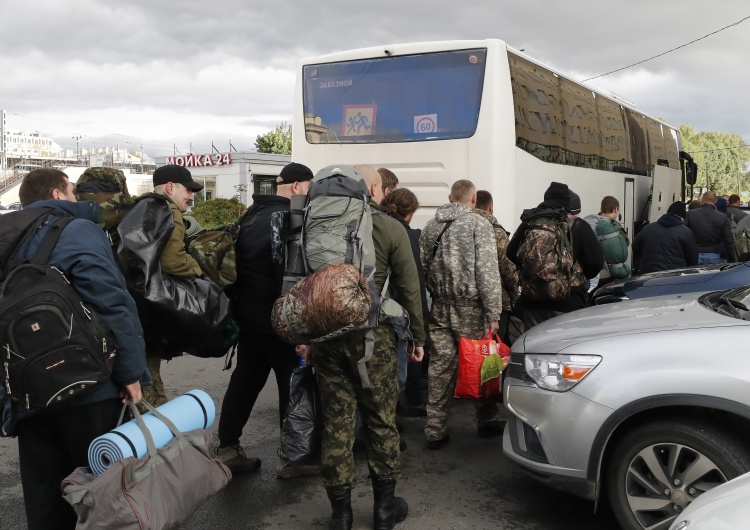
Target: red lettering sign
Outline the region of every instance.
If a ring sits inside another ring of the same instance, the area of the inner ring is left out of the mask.
[[[184,156],[166,157],[166,165],[179,165],[185,167],[203,167],[217,165],[228,165],[232,163],[231,153],[224,153],[222,154],[206,154],[200,155],[192,154]]]

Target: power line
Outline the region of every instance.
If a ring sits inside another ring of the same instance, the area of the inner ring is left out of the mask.
[[[750,18],[749,16],[713,32],[696,39],[672,49],[651,57],[618,69],[582,80],[585,82],[612,74],[632,67],[662,56],[682,48],[716,34],[724,30],[739,24]]]

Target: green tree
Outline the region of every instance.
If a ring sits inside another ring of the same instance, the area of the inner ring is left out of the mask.
[[[230,199],[218,198],[208,200],[195,205],[192,210],[190,215],[194,217],[203,228],[210,229],[218,226],[236,222],[245,209],[245,207],[241,202],[237,196]]]
[[[709,189],[720,195],[738,193],[742,190],[748,190],[750,182],[746,168],[750,158],[750,148],[739,134],[733,134],[715,131],[711,132],[697,132],[692,125],[680,125],[680,131],[682,139],[683,149],[691,155],[698,166],[698,175],[696,186]]]
[[[282,154],[291,155],[291,148],[292,126],[282,121],[275,129],[263,135],[258,135],[255,144],[256,149],[261,153]]]

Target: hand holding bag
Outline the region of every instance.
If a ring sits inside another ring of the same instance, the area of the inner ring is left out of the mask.
[[[460,338],[458,352],[458,372],[454,397],[485,402],[502,402],[501,371],[510,359],[510,349],[501,340],[499,336],[488,331],[483,339],[476,339]]]
[[[62,482],[63,497],[74,507],[78,517],[77,530],[100,528],[150,530],[174,528],[187,519],[207,498],[226,486],[231,479],[231,473],[227,467],[211,458],[208,447],[211,434],[203,428],[181,433],[170,420],[149,404],[142,401],[153,414],[166,425],[175,436],[165,447],[157,450],[150,432],[132,401],[127,403],[145,437],[149,454],[143,458],[131,457],[117,461],[102,474],[94,475],[89,468],[78,468]]]

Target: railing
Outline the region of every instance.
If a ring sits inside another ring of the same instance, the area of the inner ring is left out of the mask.
[[[21,181],[25,175],[30,171],[27,170],[13,170],[13,174],[8,177],[4,178],[0,183],[0,195],[1,195]]]

